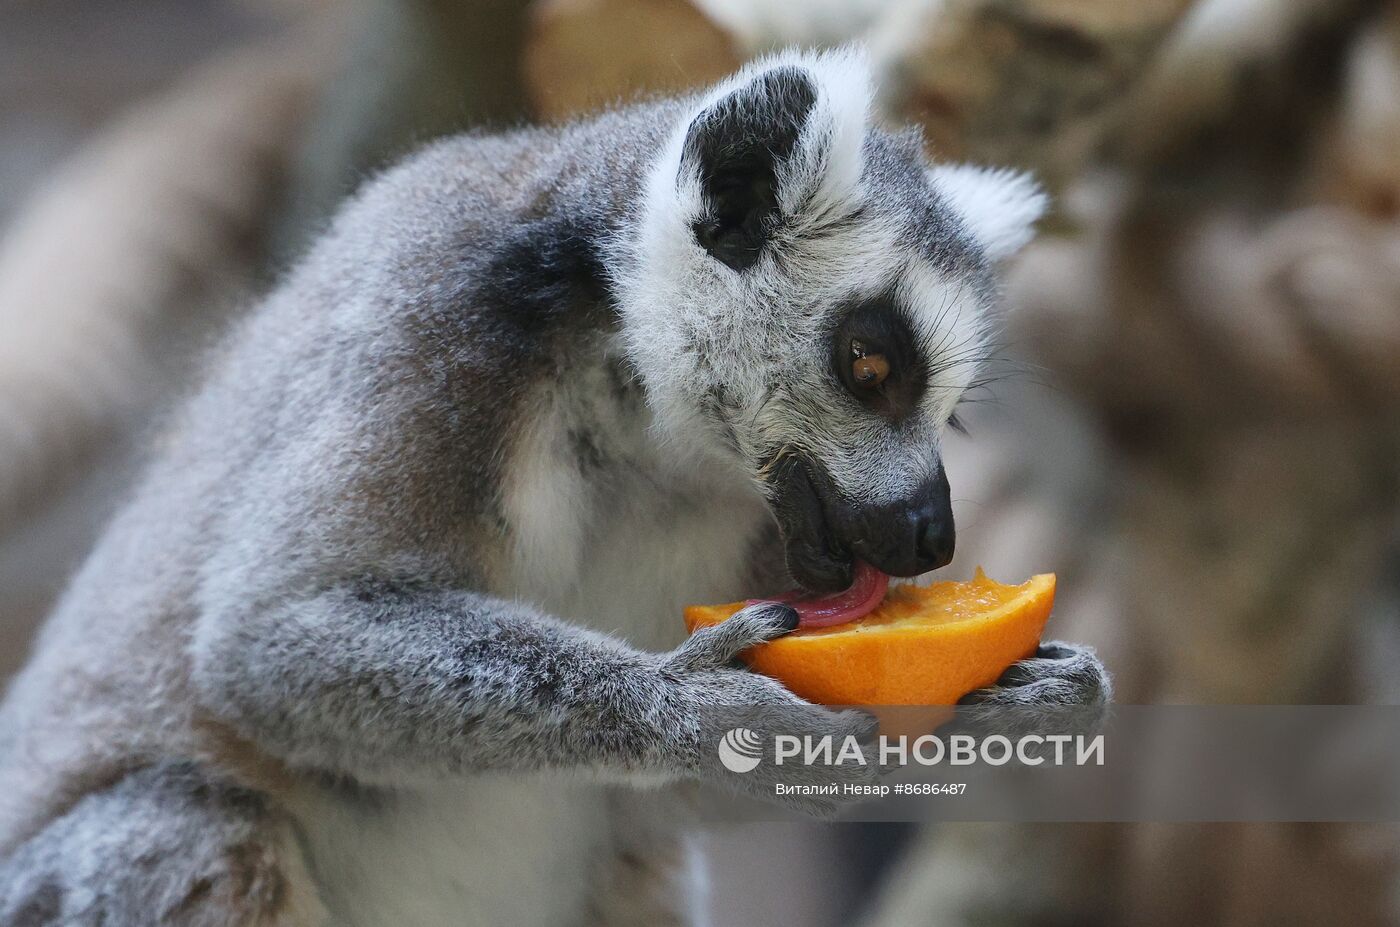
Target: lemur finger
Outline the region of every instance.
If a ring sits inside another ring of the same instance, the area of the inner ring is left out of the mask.
[[[965,726],[1000,732],[1043,733],[1045,729],[1085,732],[1097,729],[1104,723],[1112,696],[1112,679],[1091,648],[1059,642],[1047,642],[1037,652],[1037,656],[1018,662],[1006,671],[997,685],[973,691],[960,700],[959,721]]]
[[[1052,640],[1040,646],[1035,657],[1017,662],[1007,669],[995,686],[975,691],[964,698],[965,704],[989,700],[1000,690],[1039,685],[1038,694],[1052,694],[1068,705],[1105,702],[1111,697],[1111,679],[1092,648]]]
[[[665,666],[672,671],[683,672],[717,668],[725,666],[747,648],[773,639],[794,630],[798,626],[799,616],[795,609],[779,603],[757,603],[743,609],[722,623],[697,631],[669,657]]]
[[[1074,659],[1086,653],[1093,655],[1094,651],[1090,647],[1057,641],[1043,642],[1037,649],[1036,658],[1058,660]]]

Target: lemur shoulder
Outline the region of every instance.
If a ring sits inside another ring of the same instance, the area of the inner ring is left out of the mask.
[[[527,924],[688,922],[697,910],[686,835],[644,809],[662,786],[712,778],[694,718],[709,705],[777,706],[836,736],[866,732],[869,719],[805,704],[771,680],[733,668],[737,653],[794,627],[791,608],[755,605],[721,628],[682,641],[680,605],[754,596],[796,583],[818,593],[844,588],[858,558],[891,575],[916,576],[948,562],[954,534],[939,437],[984,356],[996,299],[993,264],[1028,240],[1043,197],[1025,177],[925,164],[918,134],[875,128],[863,60],[847,52],[767,58],[699,97],[624,107],[566,127],[441,140],[366,185],[285,281],[229,336],[204,384],[167,431],[144,478],[66,592],[0,711],[0,924]],[[1090,652],[1059,644],[1018,666],[1017,684],[981,691],[982,700],[1018,704],[1102,702],[1108,679]],[[878,384],[852,360],[879,354]]]

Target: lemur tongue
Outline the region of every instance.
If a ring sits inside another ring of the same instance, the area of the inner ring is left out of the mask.
[[[852,585],[844,591],[826,596],[805,598],[798,592],[789,593],[772,599],[792,606],[799,613],[801,628],[819,628],[847,623],[860,619],[874,610],[884,598],[888,586],[889,576],[863,561],[856,560],[854,567]]]

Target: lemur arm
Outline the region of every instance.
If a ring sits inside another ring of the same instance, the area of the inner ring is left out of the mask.
[[[648,654],[501,599],[458,590],[340,587],[301,601],[207,621],[195,648],[195,681],[208,709],[289,765],[349,775],[368,783],[423,782],[477,770],[586,769],[609,776],[704,777],[715,762],[712,744],[699,744],[699,718],[720,705],[755,707],[825,735],[870,737],[870,717],[857,712],[833,712],[801,701],[772,680],[729,666],[740,651],[793,629],[797,614],[783,605],[754,606],[722,626],[697,634],[670,654]],[[872,774],[852,768],[852,778]]]

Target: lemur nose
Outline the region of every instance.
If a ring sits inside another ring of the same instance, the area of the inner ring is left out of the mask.
[[[953,558],[955,547],[955,532],[949,485],[945,471],[940,467],[938,473],[925,487],[917,513],[918,523],[915,539],[918,559],[922,573],[948,565]]]
[[[952,560],[955,546],[954,520],[946,476],[940,471],[902,503],[865,509],[857,523],[856,540],[850,545],[854,554],[882,571],[895,576],[914,576],[945,566]]]
[[[956,536],[953,519],[937,514],[922,519],[919,526],[918,541],[919,559],[924,572],[940,568],[950,563],[954,556]]]

